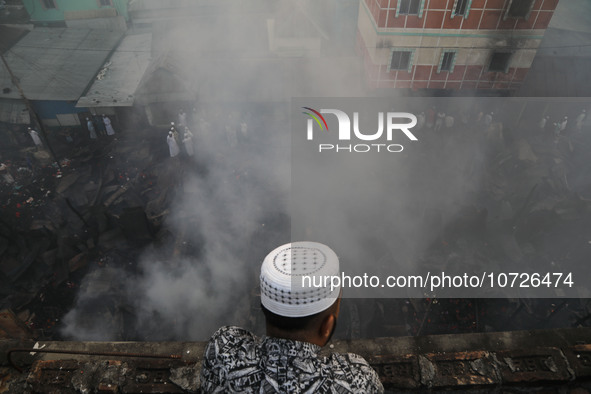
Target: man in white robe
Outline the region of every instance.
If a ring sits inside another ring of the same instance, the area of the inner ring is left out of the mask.
[[[93,122],[88,117],[86,118],[87,122],[87,126],[89,133],[90,139],[95,140],[97,139],[97,136]]]
[[[549,121],[549,116],[546,116],[542,118],[539,123],[539,127],[541,130],[545,130],[547,123],[548,119]]]
[[[447,129],[453,128],[455,120],[454,117],[448,114],[445,118],[445,125]]]
[[[568,118],[566,115],[560,123],[560,132],[563,133],[566,129],[568,122]]]
[[[175,138],[174,137],[172,131],[170,131],[167,137],[167,141],[169,148],[170,157],[176,157],[180,152],[180,150]]]
[[[103,114],[102,116],[102,120],[105,126],[106,131],[107,135],[111,136],[115,134],[115,132],[112,126],[110,118]]]
[[[424,112],[422,112],[418,115],[417,120],[417,129],[420,130],[425,126],[426,117]]]
[[[29,134],[31,137],[35,145],[38,150],[43,148],[43,144],[36,130],[35,130],[30,127],[28,129]]]
[[[444,122],[446,115],[444,112],[438,112],[437,114],[437,118],[436,118],[434,130],[437,131],[441,129],[444,123]]]
[[[186,152],[189,157],[192,157],[194,154],[193,140],[193,136],[189,129],[185,126],[185,132],[183,140],[184,147]]]

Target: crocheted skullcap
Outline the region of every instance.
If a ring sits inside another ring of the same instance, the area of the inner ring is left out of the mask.
[[[260,277],[261,299],[262,305],[270,311],[278,315],[288,317],[302,317],[312,315],[327,309],[336,301],[340,293],[340,285],[331,289],[330,279],[325,281],[325,277],[340,276],[339,260],[335,252],[326,245],[315,242],[295,242],[283,245],[275,249],[266,256],[262,264]]]

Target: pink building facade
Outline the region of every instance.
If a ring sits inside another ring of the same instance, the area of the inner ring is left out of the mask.
[[[502,91],[507,93],[517,90],[522,84],[533,61],[546,29],[558,4],[558,0],[361,0],[358,23],[357,48],[363,57],[367,82],[371,88],[383,88],[482,91]]]

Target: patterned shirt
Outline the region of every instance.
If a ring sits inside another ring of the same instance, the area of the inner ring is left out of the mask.
[[[343,354],[332,353],[328,358],[319,356],[320,347],[310,343],[270,337],[258,338],[246,330],[236,327],[222,327],[213,336],[206,347],[201,374],[201,387],[203,393],[225,393],[229,392],[264,393],[383,393],[384,389],[377,374],[363,357],[351,353]]]

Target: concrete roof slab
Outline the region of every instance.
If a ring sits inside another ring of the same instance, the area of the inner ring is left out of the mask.
[[[135,100],[135,92],[151,60],[151,45],[152,37],[151,33],[126,36],[108,61],[109,66],[103,68],[86,94],[77,102],[77,107],[132,106]]]
[[[16,76],[27,98],[33,100],[77,100],[87,87],[89,83],[101,67],[124,33],[119,31],[110,32],[86,29],[46,28],[40,28],[32,31],[9,50],[5,56],[7,62],[12,71]],[[0,72],[0,84],[4,85],[10,82],[10,77],[6,69],[2,68]],[[2,95],[2,98],[20,98],[18,91],[14,88],[10,93]]]

